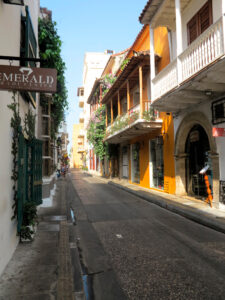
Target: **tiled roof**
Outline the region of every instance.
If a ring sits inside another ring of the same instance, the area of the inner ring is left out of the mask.
[[[142,12],[141,11],[141,16],[140,14],[139,19],[140,23],[142,23],[142,19],[147,10],[151,4],[153,0],[149,0],[146,4]]]
[[[102,103],[106,103],[109,99],[111,97],[115,94],[126,81],[135,68],[137,68],[140,63],[141,62],[145,62],[145,64],[149,66],[150,64],[150,52],[148,51],[143,51],[141,52],[135,52],[135,54],[130,60],[126,66],[123,70],[119,75],[116,80],[112,86],[103,98],[102,101]]]

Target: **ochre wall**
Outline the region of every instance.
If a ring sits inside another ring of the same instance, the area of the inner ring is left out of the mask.
[[[133,51],[146,51],[150,49],[150,42],[149,27],[148,25],[144,25],[142,29],[136,39],[129,52],[128,53],[127,58],[131,58],[133,55]]]
[[[159,135],[163,135],[164,147],[163,146],[164,154],[164,191],[171,194],[175,193],[175,178],[174,155],[174,130],[172,114],[168,115],[165,113],[160,113],[160,117],[163,121],[162,129],[151,134],[143,135],[130,141],[130,144],[140,142],[140,186],[150,188],[149,167],[149,140],[155,138]],[[155,29],[154,34],[155,53],[157,53],[160,57],[157,67],[158,71],[162,70],[170,62],[169,47],[167,32],[167,28],[160,28]],[[131,57],[133,53],[132,51],[140,51],[149,50],[150,46],[149,26],[144,26],[141,32],[135,42],[128,55]],[[148,99],[147,94],[147,75],[143,81],[143,99]],[[129,174],[131,174],[131,160],[129,166]],[[129,176],[129,181],[131,181],[131,176]]]
[[[72,167],[77,168],[78,168],[82,167],[83,161],[82,163],[81,156],[82,156],[81,153],[78,153],[78,147],[83,145],[78,145],[78,139],[79,131],[84,128],[83,122],[78,124],[74,124],[73,127],[72,145],[73,150],[72,155]]]

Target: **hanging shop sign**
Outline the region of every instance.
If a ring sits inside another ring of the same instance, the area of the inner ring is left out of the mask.
[[[217,128],[213,127],[212,132],[213,137],[225,137],[225,128]]]
[[[33,68],[29,67],[0,65],[0,90],[12,90],[23,91],[38,92],[55,93],[57,90],[57,73],[56,69],[42,68]]]

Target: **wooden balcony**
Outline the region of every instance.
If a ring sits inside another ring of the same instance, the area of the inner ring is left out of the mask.
[[[80,153],[81,153],[85,152],[84,145],[80,145],[79,147],[78,145],[78,149],[77,152]]]
[[[117,144],[131,139],[144,134],[156,131],[161,129],[162,125],[162,120],[158,118],[158,112],[153,109],[150,104],[150,101],[143,101],[143,110],[141,113],[140,104],[136,105],[129,109],[127,113],[123,115],[117,117],[115,121],[107,127],[105,140],[109,143]]]
[[[167,111],[174,112],[188,107],[208,99],[213,95],[215,97],[219,96],[225,92],[225,78],[224,74],[225,62],[224,56],[225,52],[224,45],[224,16],[223,16],[206,30],[180,55],[157,75],[152,81],[152,96],[153,106],[160,111]]]
[[[84,107],[84,98],[85,97],[81,96],[79,98],[79,107],[82,108]]]

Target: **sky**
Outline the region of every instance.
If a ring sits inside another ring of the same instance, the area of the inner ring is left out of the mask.
[[[81,110],[78,105],[77,88],[82,86],[83,63],[85,52],[103,52],[107,49],[113,50],[119,52],[131,46],[136,38],[143,25],[139,21],[139,17],[148,0],[115,0],[111,1],[103,0],[40,0],[41,7],[45,7],[52,11],[52,18],[57,24],[58,33],[62,41],[62,57],[66,65],[66,86],[68,90],[68,96],[69,108],[66,114],[67,125],[70,142],[72,139],[72,130],[73,124],[79,123],[79,114]],[[70,150],[71,142],[68,147],[68,151]]]

